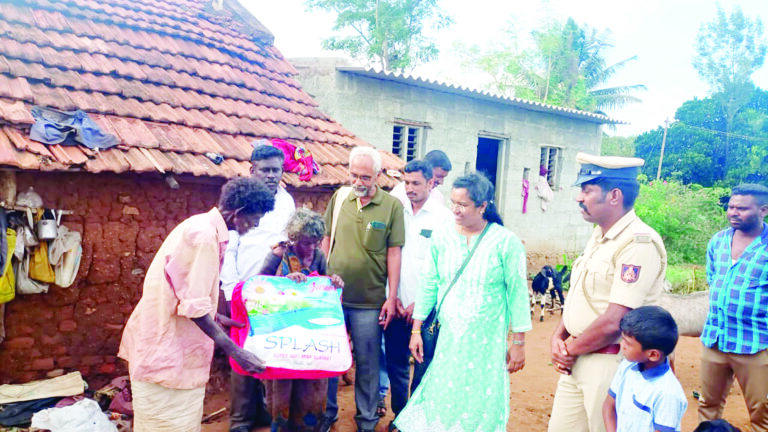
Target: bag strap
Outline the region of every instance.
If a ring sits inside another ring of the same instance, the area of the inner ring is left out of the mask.
[[[333,208],[330,241],[329,243],[328,254],[326,261],[330,257],[332,249],[334,245],[336,230],[341,209],[344,202],[352,191],[352,187],[345,186],[340,188],[339,189],[336,195]]]
[[[463,272],[469,262],[484,236],[489,229],[491,222],[488,222],[478,238],[477,241],[465,259],[458,271],[455,275],[448,288],[439,303],[436,309],[436,318],[441,306],[451,289],[455,284]]]

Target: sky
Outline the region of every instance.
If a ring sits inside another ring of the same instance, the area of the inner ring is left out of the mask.
[[[431,79],[450,82],[472,88],[483,89],[483,77],[464,68],[456,49],[457,44],[485,46],[505,37],[503,32],[511,22],[522,38],[547,19],[564,20],[571,16],[579,24],[606,31],[613,46],[605,52],[608,65],[635,55],[637,59],[619,71],[608,85],[644,84],[648,90],[637,94],[643,101],[608,113],[611,117],[628,123],[606,133],[627,137],[660,127],[667,118],[673,120],[675,111],[684,101],[708,96],[708,87],[692,66],[696,36],[701,25],[714,19],[718,2],[728,13],[737,5],[750,19],[759,18],[768,26],[768,0],[646,0],[642,2],[623,0],[438,0],[440,7],[455,20],[450,29],[427,34],[435,39],[440,50],[440,57],[432,63],[415,69],[412,74]],[[305,57],[345,57],[345,53],[322,50],[322,40],[333,35],[334,15],[320,11],[306,12],[303,0],[239,0],[275,35],[275,45],[286,58]],[[768,62],[753,75],[753,81],[761,88],[768,89]],[[768,27],[763,38],[768,39]]]

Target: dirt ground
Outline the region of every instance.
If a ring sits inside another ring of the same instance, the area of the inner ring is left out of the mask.
[[[549,338],[559,316],[547,316],[544,322],[535,321],[533,330],[527,334],[526,355],[526,365],[523,371],[511,376],[510,420],[507,426],[507,431],[546,431],[558,376],[550,366],[549,357]],[[698,338],[683,337],[679,342],[676,357],[676,367],[677,375],[688,397],[688,409],[683,420],[682,431],[691,432],[698,424],[696,410],[696,402],[691,393],[700,389],[699,364],[701,345]],[[749,430],[747,413],[739,386],[735,384],[728,398],[724,418],[745,432]],[[355,426],[353,418],[355,411],[352,386],[343,386],[339,392],[340,420],[332,430],[338,432],[355,432]],[[210,413],[224,407],[229,407],[229,395],[225,393],[210,396],[206,401],[205,413]],[[211,424],[203,425],[203,432],[226,432],[228,419],[225,415]],[[386,432],[386,426],[392,418],[391,412],[379,424],[376,430],[380,432]],[[254,429],[259,432],[268,432],[269,428]]]

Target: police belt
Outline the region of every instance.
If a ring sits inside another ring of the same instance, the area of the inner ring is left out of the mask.
[[[611,344],[603,347],[597,350],[591,352],[590,354],[618,354],[620,351],[620,345],[618,344]]]

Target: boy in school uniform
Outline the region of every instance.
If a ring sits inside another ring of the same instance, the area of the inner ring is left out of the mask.
[[[627,313],[620,322],[622,337],[620,345],[624,357],[613,379],[603,406],[603,417],[607,432],[681,432],[681,421],[687,407],[687,402],[684,391],[669,365],[668,357],[675,348],[678,338],[678,331],[675,321],[667,311],[657,306],[643,306]]]

